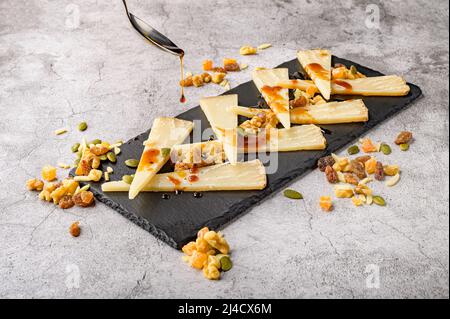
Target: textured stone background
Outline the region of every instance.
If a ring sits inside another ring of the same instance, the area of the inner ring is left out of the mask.
[[[70,145],[84,136],[109,140],[128,139],[147,129],[156,116],[177,114],[196,105],[199,96],[220,94],[224,88],[212,85],[187,91],[187,105],[178,104],[178,60],[146,44],[130,27],[120,1],[92,0],[67,1],[1,0],[0,5],[0,161],[0,297],[118,297],[122,298],[161,297],[351,297],[449,297],[449,144],[448,123],[449,29],[447,1],[311,1],[307,0],[239,1],[130,1],[131,11],[148,21],[186,50],[187,70],[199,71],[203,58],[211,58],[218,62],[224,57],[236,57],[250,65],[249,70],[231,76],[232,86],[250,79],[249,71],[256,66],[270,67],[293,58],[298,48],[328,47],[335,54],[356,61],[383,72],[399,74],[424,89],[424,97],[410,108],[371,132],[370,137],[377,141],[392,141],[400,129],[412,130],[416,138],[409,152],[403,154],[396,148],[386,161],[399,164],[403,169],[402,182],[392,189],[376,188],[388,201],[388,207],[354,208],[350,201],[339,200],[333,214],[325,214],[318,209],[318,197],[332,190],[318,171],[312,172],[291,185],[304,193],[305,201],[289,201],[277,193],[223,230],[233,248],[234,269],[219,282],[204,281],[201,273],[183,265],[180,254],[100,203],[94,208],[62,211],[40,201],[24,187],[25,180],[37,175],[44,164],[71,161]],[[238,57],[240,45],[270,42],[274,46],[255,57]],[[366,286],[366,267],[371,264],[379,265],[381,287],[372,290]],[[380,9],[380,29],[369,29],[365,23],[367,6],[372,3]],[[76,239],[70,237],[66,228],[77,219],[83,224],[83,235]],[[79,288],[71,289],[65,283],[77,266],[80,273]],[[91,126],[83,135],[74,128],[83,119]],[[52,131],[62,127],[70,128],[70,133],[56,137]],[[72,21],[78,7],[80,24],[74,28]],[[67,173],[59,170],[59,177]]]

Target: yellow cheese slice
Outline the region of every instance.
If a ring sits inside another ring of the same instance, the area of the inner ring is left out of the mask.
[[[230,107],[238,105],[238,95],[234,94],[232,95],[226,95],[211,97],[205,97],[200,100],[200,105],[218,139],[222,142],[224,151],[229,161],[233,165],[237,163],[237,128],[238,122],[237,115],[227,110]]]
[[[274,69],[254,70],[252,74],[252,78],[256,86],[269,106],[276,115],[282,125],[286,128],[290,128],[289,107],[289,90],[276,85],[281,81],[288,81],[289,77],[288,68],[280,68],[278,69]]]
[[[299,61],[303,68],[316,85],[322,95],[326,100],[330,100],[331,90],[331,55],[330,51],[326,50],[317,49],[313,50],[298,51],[297,56]]]
[[[129,198],[134,199],[144,187],[148,184],[169,158],[170,154],[170,150],[174,145],[182,143],[189,135],[193,128],[193,123],[189,121],[173,118],[160,117],[155,119],[148,139],[145,143],[145,146],[134,178],[129,190]]]
[[[259,190],[265,188],[267,181],[264,165],[258,160],[253,160],[246,162],[240,162],[233,165],[226,163],[199,168],[195,174],[196,178],[192,179],[192,173],[188,170],[184,171],[158,174],[140,191],[149,192],[166,192],[180,190],[189,192],[198,191],[215,191],[238,190]],[[107,192],[125,192],[130,189],[130,185],[122,181],[114,181],[102,184],[102,191]]]

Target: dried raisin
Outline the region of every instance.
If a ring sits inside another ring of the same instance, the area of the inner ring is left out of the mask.
[[[94,200],[94,196],[92,192],[88,191],[80,191],[82,192],[78,193],[72,197],[73,202],[78,206],[85,207],[87,207],[93,205],[95,201]]]
[[[329,183],[337,183],[339,179],[337,174],[335,170],[330,166],[327,166],[325,170],[325,172],[327,179]]]
[[[364,165],[360,162],[356,160],[352,160],[350,164],[350,168],[351,172],[355,174],[359,179],[362,179],[366,177],[367,176],[366,174]]]
[[[368,155],[364,155],[366,156],[360,156],[355,158],[354,160],[360,162],[360,163],[365,164],[365,162],[366,162],[372,157]]]
[[[72,201],[72,196],[68,195],[64,195],[60,200],[59,203],[59,207],[63,209],[68,209],[74,206],[75,204],[73,200]]]
[[[405,144],[409,143],[412,138],[412,133],[408,131],[403,131],[401,132],[400,132],[395,141],[396,145]]]
[[[335,163],[335,161],[333,157],[331,156],[327,156],[320,158],[318,161],[318,167],[320,171],[324,172],[327,166],[333,166]]]
[[[384,170],[383,165],[382,163],[378,161],[376,164],[375,175],[376,176],[374,176],[376,180],[380,181],[384,180]]]

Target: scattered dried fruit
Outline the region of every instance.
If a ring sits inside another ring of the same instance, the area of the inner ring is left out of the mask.
[[[285,191],[284,189],[283,195],[288,198],[293,199],[303,199],[303,198],[302,194],[294,190],[290,189],[286,189]]]
[[[93,193],[89,191],[81,191],[73,196],[72,199],[74,201],[75,205],[82,207],[87,207],[91,206],[95,203],[95,199]]]
[[[376,169],[376,164],[377,162],[375,158],[373,156],[372,158],[365,162],[365,168],[368,174],[374,174]]]
[[[400,170],[398,165],[387,165],[383,167],[385,175],[392,176],[393,176],[399,173]]]
[[[330,196],[321,196],[319,202],[319,204],[322,210],[327,212],[331,211],[333,207],[332,203],[331,198]]]
[[[359,179],[363,179],[367,176],[365,170],[364,166],[361,162],[354,160],[353,159],[350,163],[350,171],[356,175]]]
[[[69,229],[70,234],[74,237],[78,237],[80,234],[81,230],[79,224],[79,222],[75,222],[72,224],[71,225]]]
[[[363,195],[356,195],[358,196],[353,196],[352,199],[353,204],[358,207],[359,206],[363,205],[363,204],[365,201],[365,196]]]
[[[204,72],[205,71],[211,71],[213,68],[213,62],[214,61],[206,59],[208,60],[204,60],[202,64]]]
[[[44,187],[44,182],[36,178],[31,179],[27,180],[26,185],[28,190],[33,191],[42,191],[42,190]]]
[[[240,71],[240,67],[236,60],[235,59],[225,58],[223,61],[224,68],[227,72],[231,72]]]
[[[365,164],[365,162],[366,162],[372,157],[368,155],[364,155],[366,156],[360,156],[355,158],[354,160],[363,163],[361,164]]]
[[[197,87],[203,86],[204,83],[201,75],[194,75],[192,79],[193,83],[194,86]]]
[[[363,151],[363,152],[367,153],[372,152],[376,152],[378,149],[372,142],[369,138],[365,138],[361,140],[362,145],[361,147]]]
[[[383,166],[381,162],[376,162],[375,175],[376,176],[374,176],[376,180],[380,181],[384,180],[384,170]]]
[[[72,201],[72,196],[68,195],[64,195],[59,201],[59,207],[63,209],[68,209],[74,206],[75,205],[73,199]]]
[[[205,72],[206,73],[202,73],[201,76],[204,83],[208,83],[211,82],[211,75],[209,73]]]
[[[101,143],[97,144],[91,144],[90,146],[90,150],[94,155],[99,156],[100,156],[107,153],[109,151],[109,147]]]
[[[193,77],[191,76],[187,76],[182,80],[180,82],[180,86],[185,87],[189,87],[193,85]]]
[[[329,183],[333,183],[333,184],[338,182],[339,180],[339,179],[336,172],[331,166],[327,166],[325,170],[325,174],[327,179]]]
[[[326,167],[329,166],[333,166],[335,163],[335,159],[331,156],[327,156],[320,158],[318,161],[318,167],[320,171],[325,172]]]
[[[406,144],[410,142],[412,138],[412,133],[408,131],[404,131],[400,132],[395,141],[395,142],[397,145]]]
[[[56,179],[57,175],[57,170],[56,168],[49,165],[42,167],[42,178],[45,180],[50,182]]]

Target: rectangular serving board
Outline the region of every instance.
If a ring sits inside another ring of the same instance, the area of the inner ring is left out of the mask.
[[[268,184],[264,190],[256,191],[230,191],[204,192],[202,198],[195,198],[191,192],[185,192],[178,195],[170,193],[170,199],[163,199],[161,193],[142,193],[134,200],[128,200],[128,193],[102,193],[101,188],[101,183],[91,183],[91,190],[97,199],[172,247],[178,249],[191,240],[195,238],[198,230],[205,226],[215,230],[222,228],[228,223],[246,212],[272,193],[278,191],[303,174],[315,168],[318,159],[342,148],[372,128],[405,108],[422,95],[421,89],[415,85],[408,83],[411,89],[407,96],[399,97],[362,97],[369,110],[369,121],[365,123],[339,124],[333,125],[320,125],[324,130],[327,141],[327,148],[322,151],[303,151],[278,153],[278,170],[274,173],[268,175]],[[144,141],[148,136],[150,129],[123,144],[117,163],[107,163],[114,169],[114,173],[110,175],[111,180],[120,180],[124,174],[133,174],[134,170],[125,166],[123,161],[129,158],[140,158]],[[255,106],[260,100],[260,95],[253,82],[248,81],[223,94],[238,94],[240,106]],[[187,120],[199,120],[203,129],[208,128],[209,124],[200,107],[196,106],[176,117]],[[383,74],[353,62],[333,56],[333,64],[340,63],[349,67],[354,64],[359,71],[368,76],[378,76]],[[277,66],[288,68],[290,74],[303,71],[298,61],[294,59]],[[169,171],[170,167],[166,165],[161,172]],[[332,100],[340,100],[338,96],[332,96]],[[353,98],[348,95],[345,99]],[[72,169],[71,175],[75,174]]]

